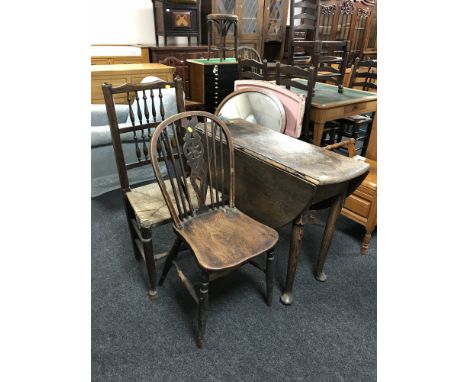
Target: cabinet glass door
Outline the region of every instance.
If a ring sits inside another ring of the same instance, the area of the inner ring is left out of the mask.
[[[240,33],[250,35],[257,35],[258,11],[258,0],[245,0],[240,2],[242,9],[240,19]]]

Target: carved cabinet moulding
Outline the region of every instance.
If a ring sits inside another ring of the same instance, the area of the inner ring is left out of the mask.
[[[345,14],[347,15],[352,14],[354,8],[353,3],[351,0],[347,0],[343,2],[341,6],[341,14]]]
[[[324,15],[328,16],[330,15],[334,15],[336,10],[336,5],[332,5],[328,6],[322,6],[321,10],[321,14]]]
[[[358,8],[357,13],[357,17],[361,18],[365,18],[369,16],[369,11],[370,13],[369,9]]]

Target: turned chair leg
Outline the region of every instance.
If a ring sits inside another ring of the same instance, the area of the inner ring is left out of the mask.
[[[204,337],[206,325],[207,313],[209,301],[208,300],[209,278],[209,274],[206,270],[202,270],[200,290],[199,291],[199,304],[198,317],[197,340],[197,347],[203,348],[204,344]]]
[[[176,238],[164,264],[164,267],[161,276],[159,280],[159,286],[162,286],[164,282],[169,271],[173,264],[173,262],[176,258],[178,254],[181,243],[181,239],[177,236]]]
[[[267,295],[267,299],[266,301],[268,306],[271,306],[272,302],[273,292],[273,288],[274,266],[274,248],[273,248],[267,252],[266,269],[266,275]]]
[[[158,296],[157,285],[157,276],[155,263],[154,256],[153,244],[152,239],[152,230],[148,228],[141,228],[141,232],[143,249],[147,271],[149,279],[150,287],[148,294],[150,299],[154,299]]]
[[[127,223],[129,227],[132,244],[134,252],[134,255],[137,261],[141,261],[141,254],[139,249],[136,243],[136,241],[138,237],[135,231],[135,228],[132,223],[132,218],[134,218],[134,215],[132,210],[129,204],[128,199],[124,198],[124,204],[127,221]]]

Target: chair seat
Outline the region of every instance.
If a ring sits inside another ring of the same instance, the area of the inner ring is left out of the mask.
[[[143,186],[134,188],[129,192],[125,193],[135,213],[137,222],[142,228],[151,228],[171,222],[171,216],[159,186],[157,183],[153,183]],[[196,195],[189,179],[187,179],[189,186],[188,188],[191,199],[198,206]],[[165,180],[166,189],[171,190],[171,185],[169,180]]]
[[[233,268],[271,249],[278,240],[278,234],[275,230],[256,221],[235,208],[220,208],[197,216],[183,223],[183,227],[176,230],[192,249],[200,266],[207,270],[213,271]]]

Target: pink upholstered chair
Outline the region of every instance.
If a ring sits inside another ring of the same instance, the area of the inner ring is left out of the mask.
[[[299,138],[301,134],[302,124],[304,116],[305,102],[305,98],[303,95],[299,95],[289,90],[267,81],[251,80],[236,80],[234,84],[234,91],[249,87],[255,87],[269,91],[276,95],[276,96],[284,106],[286,117],[286,127],[283,133],[294,138]]]

